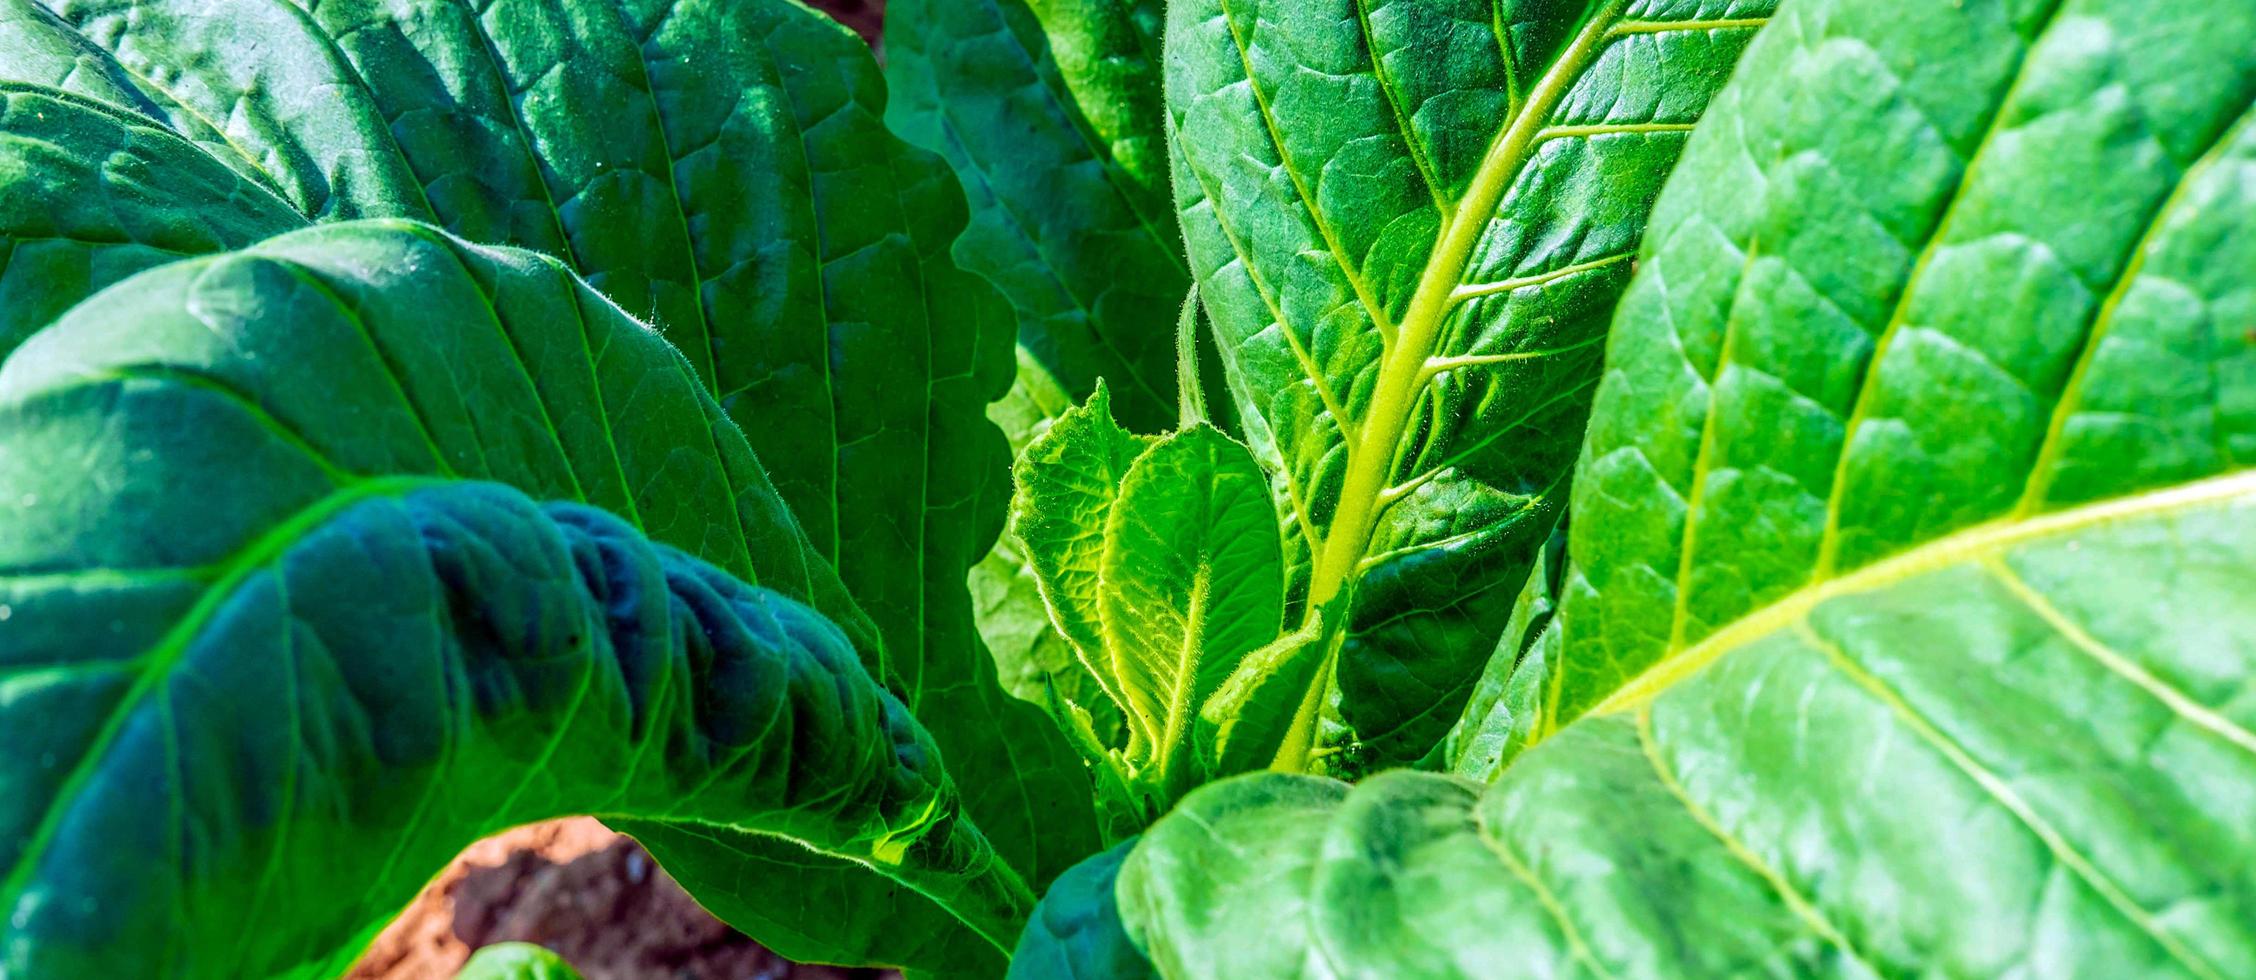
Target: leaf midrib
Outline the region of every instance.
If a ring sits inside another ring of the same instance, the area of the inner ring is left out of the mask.
[[[1605,45],[1611,27],[1621,18],[1629,0],[1607,0],[1581,27],[1528,93],[1484,155],[1463,196],[1444,219],[1400,325],[1389,331],[1381,324],[1384,349],[1368,411],[1351,430],[1341,418],[1348,459],[1338,505],[1312,569],[1303,629],[1318,628],[1328,650],[1278,758],[1280,763],[1307,762],[1316,736],[1312,714],[1333,682],[1346,617],[1323,615],[1362,565],[1384,503],[1381,498],[1418,393],[1428,377],[1426,363],[1451,311],[1474,249],[1510,187],[1532,157],[1551,114]]]
[[[1617,714],[1636,710],[1731,651],[1796,624],[1818,606],[1832,599],[1879,590],[1921,575],[1980,560],[2017,545],[2053,536],[2171,511],[2218,504],[2243,496],[2256,496],[2256,469],[2246,469],[2165,489],[2149,491],[2033,518],[2010,517],[1975,526],[1844,575],[1796,590],[1652,665],[1592,708],[1590,715]]]
[[[1370,406],[1349,440],[1348,469],[1342,485],[1339,511],[1329,529],[1311,578],[1310,608],[1320,606],[1337,595],[1361,559],[1378,516],[1380,493],[1393,465],[1393,448],[1400,443],[1431,350],[1449,313],[1473,251],[1514,178],[1526,167],[1549,115],[1600,50],[1609,26],[1619,17],[1628,0],[1612,0],[1585,24],[1531,91],[1525,103],[1487,151],[1466,192],[1446,219],[1404,316],[1383,354]]]

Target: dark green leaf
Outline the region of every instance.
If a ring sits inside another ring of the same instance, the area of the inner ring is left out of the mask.
[[[1481,782],[1491,781],[1533,738],[1539,723],[1549,664],[1556,659],[1560,633],[1557,624],[1558,593],[1564,578],[1565,528],[1559,529],[1545,545],[1461,718],[1426,765]]]
[[[306,224],[286,203],[148,117],[66,91],[0,80],[0,359],[83,297],[133,273],[183,257],[243,246]],[[14,23],[0,19],[0,65],[17,56],[30,68],[26,46],[5,33]],[[58,73],[72,70],[67,63],[53,67]],[[59,30],[48,36],[76,37]]]
[[[1040,883],[1097,846],[1086,775],[1041,714],[1002,695],[972,626],[963,576],[997,534],[1007,498],[1004,445],[981,411],[1008,386],[1011,312],[946,254],[966,218],[949,170],[884,132],[882,84],[866,48],[837,26],[786,0],[571,3],[501,0],[480,9],[451,0],[293,4],[260,0],[53,0],[52,10],[9,0],[0,9],[0,73],[38,124],[57,84],[109,102],[106,123],[90,108],[58,131],[10,125],[0,147],[27,165],[0,178],[1,346],[13,342],[90,291],[167,256],[241,246],[310,219],[382,214],[432,220],[471,240],[517,244],[557,255],[626,310],[656,324],[748,437],[822,559],[832,563],[885,640],[862,647],[873,672],[924,717],[1007,861]],[[906,963],[948,927],[952,917],[864,870],[756,836],[704,854],[710,836],[631,826],[693,891],[744,923],[801,920],[770,943],[805,959]],[[719,893],[758,880],[737,866],[763,860],[857,914],[807,917],[762,888],[736,901]]]
[[[896,96],[886,119],[904,137],[949,159],[971,199],[973,222],[955,250],[961,264],[997,284],[1018,312],[1021,348],[1077,402],[1091,395],[1099,378],[1110,381],[1117,416],[1135,432],[1157,431],[1175,416],[1174,312],[1188,281],[1168,206],[1158,37],[1160,0],[892,0],[886,25],[887,77]]]
[[[0,378],[0,620],[6,623],[0,812],[0,905],[10,923],[0,965],[31,976],[329,975],[444,860],[473,838],[520,823],[576,812],[765,835],[879,871],[956,913],[998,945],[1009,941],[1032,897],[962,813],[933,741],[859,666],[877,635],[802,534],[744,442],[679,353],[546,257],[473,246],[419,225],[368,221],[300,231],[240,252],[170,264],[98,294],[18,350]]]
[[[1059,877],[1034,913],[1013,954],[1009,976],[1023,980],[1156,980],[1158,975],[1123,930],[1115,897],[1115,885],[1121,865],[1135,843],[1133,838],[1089,858]]]

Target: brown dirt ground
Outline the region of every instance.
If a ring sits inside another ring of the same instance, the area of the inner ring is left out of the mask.
[[[530,941],[555,949],[591,980],[895,980],[897,973],[792,964],[707,914],[633,842],[588,818],[571,818],[520,827],[474,844],[445,869],[376,940],[344,980],[449,980],[475,949],[500,941]],[[885,0],[810,0],[874,43],[882,21]]]
[[[889,973],[791,964],[706,913],[632,841],[587,818],[567,818],[518,828],[474,844],[443,872],[375,942],[345,980],[448,980],[475,949],[503,941],[531,941],[554,949],[592,980],[873,980]]]

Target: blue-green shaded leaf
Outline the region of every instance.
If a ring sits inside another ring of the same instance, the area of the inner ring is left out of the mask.
[[[933,740],[860,666],[878,635],[801,533],[741,437],[677,351],[545,257],[470,245],[421,225],[369,221],[301,231],[241,252],[165,265],[93,297],[15,352],[0,378],[0,609],[6,609],[0,732],[12,749],[0,774],[0,905],[9,921],[0,964],[30,976],[330,975],[448,857],[477,836],[549,816],[590,813],[759,834],[882,874],[956,914],[998,946],[1010,941],[1032,896],[964,815]]]
[[[1060,876],[1038,905],[1013,954],[1009,976],[1026,980],[1151,980],[1159,975],[1127,936],[1118,913],[1115,886],[1121,865],[1135,843],[1133,838],[1089,858]]]

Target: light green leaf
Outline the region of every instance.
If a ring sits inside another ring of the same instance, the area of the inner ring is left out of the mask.
[[[1215,776],[1225,755],[1238,771],[1267,762],[1291,721],[1289,696],[1283,714],[1208,710],[1212,700],[1255,653],[1272,644],[1284,614],[1284,569],[1267,479],[1245,447],[1203,423],[1157,439],[1132,434],[1111,421],[1109,391],[1102,384],[1087,405],[1069,410],[1020,456],[1013,524],[1046,607],[1074,654],[1082,675],[1125,722],[1125,739],[1110,739],[1092,728],[1093,712],[1081,704],[1067,704],[1058,721],[1069,730],[1089,729],[1082,749],[1104,782],[1121,784],[1128,820],[1117,829],[1131,834],[1189,788]]]
[[[956,247],[957,261],[996,284],[1018,312],[1020,347],[1077,402],[1092,394],[1099,379],[1109,380],[1117,416],[1135,432],[1156,431],[1175,417],[1174,313],[1188,280],[1168,202],[1158,38],[1162,4],[1157,0],[892,0],[886,22],[887,79],[895,95],[886,119],[907,140],[948,158],[970,197],[973,221]]]
[[[1130,936],[1167,976],[1828,975],[2247,976],[2256,967],[2256,829],[2236,816],[2256,804],[2256,614],[2245,584],[2256,571],[2256,370],[2246,326],[2256,270],[2256,81],[2245,45],[2256,3],[1796,0],[1756,41],[1658,206],[1646,264],[1619,312],[1573,513],[1565,594],[1530,676],[1559,678],[1556,720],[1485,785],[1446,776],[1390,772],[1354,786],[1301,776],[1240,777],[1194,793],[1149,832],[1122,868],[1117,895]],[[1693,588],[1669,624],[1668,574],[1690,569]],[[1698,551],[1654,551],[1689,534]]]
[[[561,956],[539,945],[523,942],[504,942],[483,947],[473,954],[456,975],[455,980],[582,980],[581,976]]]
[[[1322,771],[1352,774],[1425,757],[1460,713],[1541,544],[1559,519],[1613,304],[1628,281],[1651,201],[1709,100],[1774,4],[1769,0],[1484,3],[1471,0],[1340,0],[1283,4],[1200,0],[1170,7],[1168,102],[1180,152],[1177,199],[1195,280],[1211,314],[1251,445],[1276,477],[1301,629],[1321,628],[1322,666],[1310,697],[1321,711],[1293,756]]]
[[[1687,162],[1661,209],[1643,274],[1623,305],[1577,482],[1571,572],[1561,601],[1562,646],[1550,678],[1546,729],[1568,722],[1650,668],[1764,607],[1950,533],[2231,471],[2256,458],[2256,349],[2245,333],[2256,317],[2250,105],[2256,82],[2243,36],[2256,29],[2256,3],[2061,1],[2037,3],[1920,3],[1906,10],[1833,2],[1806,3],[1745,71],[1770,83],[1734,86],[1715,111],[1732,122]]]
[[[1137,760],[1144,782],[1163,794],[1162,804],[1215,775],[1196,750],[1199,709],[1248,655],[1277,636],[1284,609],[1282,558],[1265,478],[1245,447],[1203,424],[1160,438],[1136,458],[1120,484],[1118,498],[1105,512],[1097,594],[1105,662],[1147,756]]]
[[[982,412],[1008,386],[1011,311],[947,257],[966,216],[950,171],[886,134],[881,80],[866,47],[834,24],[787,0],[571,3],[501,0],[480,9],[447,0],[301,5],[258,0],[9,0],[0,9],[0,75],[31,119],[0,134],[0,151],[25,162],[0,174],[1,346],[14,341],[89,292],[166,256],[241,247],[310,219],[382,214],[430,220],[470,240],[516,244],[553,254],[673,342],[750,441],[822,560],[832,564],[885,640],[862,647],[873,673],[923,717],[1008,862],[1040,882],[1098,846],[1086,777],[1068,745],[1035,710],[1003,695],[974,633],[963,576],[997,534],[1007,501],[1004,444]],[[632,826],[693,892],[751,930],[795,919],[794,934],[759,937],[801,959],[904,964],[953,928],[951,915],[863,869],[755,835],[703,854],[711,835]],[[66,99],[53,85],[113,103],[58,129],[37,114]],[[803,881],[788,900],[763,887],[737,901],[724,894],[764,876],[739,871],[748,860]],[[824,894],[855,915],[804,916],[797,898]],[[989,958],[986,945],[958,930],[945,940]]]
[[[964,815],[933,740],[859,665],[878,635],[801,533],[745,443],[680,353],[543,256],[471,245],[424,226],[384,221],[315,227],[238,252],[164,265],[93,297],[19,349],[0,373],[0,687],[0,740],[9,745],[0,792],[0,967],[33,976],[332,976],[438,865],[474,838],[529,821],[578,812],[754,834],[882,875],[956,914],[998,947],[1010,941],[1032,896]]]
[[[2256,803],[2256,718],[2244,693],[2256,666],[2256,625],[2244,584],[2256,570],[2256,477],[2247,472],[1950,537],[1807,591],[1717,634],[1655,681],[1526,751],[1488,788],[1445,776],[1395,772],[1349,788],[1327,780],[1264,773],[1197,791],[1149,832],[1122,869],[1118,898],[1131,935],[1169,977],[1287,976],[1316,961],[1335,975],[1448,976],[2038,975],[2232,978],[2256,968],[2256,832],[2239,815]]]
[[[1014,466],[1017,488],[1012,505],[1012,534],[1025,546],[1027,559],[1058,631],[1080,654],[1086,672],[1114,702],[1125,707],[1128,701],[1116,682],[1116,672],[1103,659],[1109,657],[1100,607],[1101,569],[1106,551],[1106,527],[1133,462],[1157,440],[1128,432],[1112,419],[1109,387],[1101,383],[1085,405],[1066,411],[1040,436],[1031,441]],[[1138,724],[1136,734],[1149,736],[1145,726]]]

